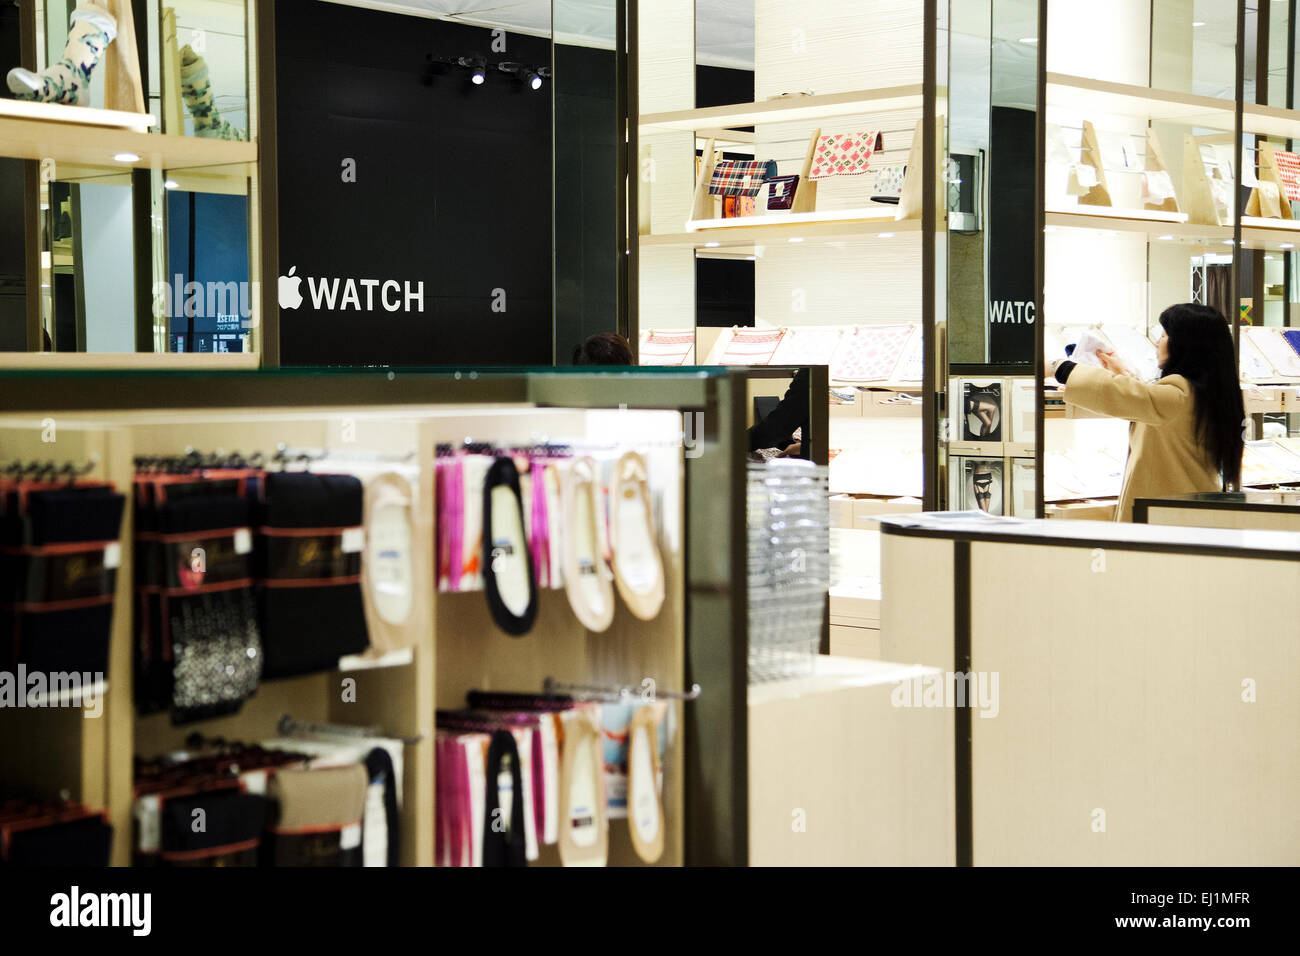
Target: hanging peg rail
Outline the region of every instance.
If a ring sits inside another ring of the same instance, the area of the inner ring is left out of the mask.
[[[559,681],[552,677],[547,677],[543,684],[543,693],[547,695],[564,694],[592,699],[623,701],[641,697],[643,690],[640,686],[626,685],[606,685],[571,683]],[[700,697],[702,690],[699,684],[692,684],[688,691],[661,690],[656,685],[650,699],[666,699],[692,701]]]

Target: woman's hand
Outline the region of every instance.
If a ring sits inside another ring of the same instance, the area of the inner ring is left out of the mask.
[[[1103,367],[1115,374],[1120,375],[1124,375],[1136,378],[1136,374],[1130,369],[1114,351],[1104,351],[1099,349],[1096,354]]]

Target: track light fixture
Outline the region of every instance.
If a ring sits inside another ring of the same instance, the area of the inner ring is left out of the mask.
[[[531,91],[538,91],[551,76],[550,67],[513,62],[501,62],[489,65],[484,55],[450,57],[437,57],[429,53],[426,58],[429,65],[423,82],[432,83],[435,75],[444,74],[450,69],[462,69],[468,71],[470,82],[478,87],[486,83],[489,74],[504,73],[512,76]]]
[[[502,72],[513,75],[522,83],[531,90],[535,91],[540,90],[545,79],[549,78],[550,72],[548,68],[540,66],[536,67],[521,63],[509,62],[497,63],[497,69]]]

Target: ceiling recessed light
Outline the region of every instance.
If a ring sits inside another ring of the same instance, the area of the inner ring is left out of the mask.
[[[1172,235],[1161,235],[1156,238],[1162,241],[1168,241],[1173,239],[1175,237]]]
[[[1206,22],[1202,21],[1197,21],[1192,23],[1193,28],[1197,28],[1202,27],[1206,25]]]
[[[141,157],[136,154],[128,152],[123,152],[115,155],[114,157],[115,161],[123,163],[134,163],[139,161]]]
[[[878,238],[891,238],[895,236],[895,233],[891,232],[883,232],[878,234]]]
[[[178,188],[178,184],[175,180],[171,179],[167,179],[164,183],[164,188],[170,190]]]
[[[792,237],[788,239],[788,243],[799,243],[804,241],[802,237]]]
[[[714,248],[719,246],[721,242],[715,241],[710,241],[705,244],[707,248]]]
[[[1223,244],[1228,245],[1235,245],[1234,240],[1230,239],[1226,240],[1224,240]]]
[[[1018,42],[1022,44],[1031,45],[1036,45],[1038,41],[1038,38],[1034,36],[1025,37],[1019,38]]]

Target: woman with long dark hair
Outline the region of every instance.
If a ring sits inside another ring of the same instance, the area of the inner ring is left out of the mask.
[[[1161,375],[1155,383],[1140,382],[1113,353],[1098,352],[1104,368],[1080,365],[1068,360],[1051,363],[1049,370],[1064,386],[1065,402],[1095,413],[1130,420],[1130,446],[1116,518],[1130,522],[1135,498],[1221,490],[1240,482],[1245,414],[1230,327],[1220,312],[1207,306],[1189,303],[1170,306],[1159,317],[1164,332],[1156,345]]]

